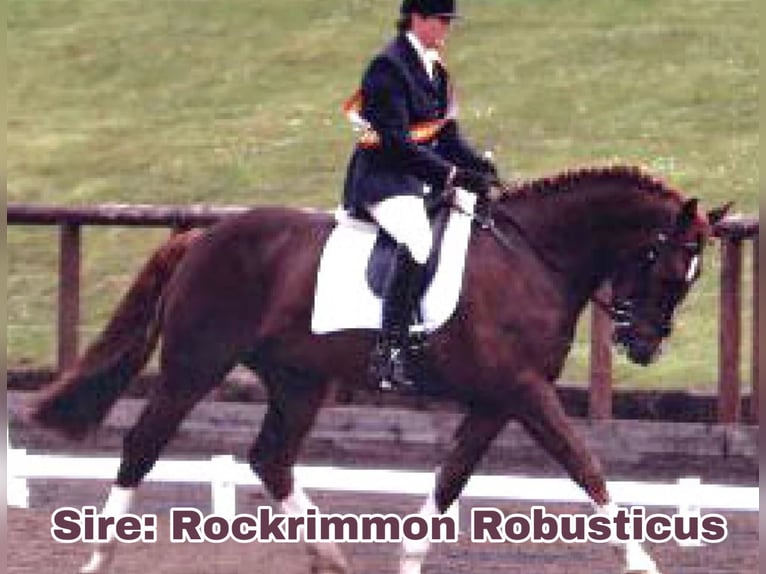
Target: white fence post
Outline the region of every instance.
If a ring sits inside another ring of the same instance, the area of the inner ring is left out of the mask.
[[[236,514],[236,483],[234,480],[237,468],[237,464],[233,456],[229,455],[219,455],[212,457],[209,464],[211,464],[211,483],[212,505],[213,514],[229,519],[233,519]]]
[[[26,474],[26,456],[27,454],[25,449],[12,449],[8,444],[8,460],[7,475],[8,483],[7,502],[8,506],[29,509],[29,489]]]
[[[701,479],[698,477],[687,477],[678,479],[679,499],[678,514],[687,517],[695,517],[699,518],[701,514],[701,509],[698,502],[701,499],[699,494],[701,490]],[[679,540],[678,545],[684,547],[698,547],[703,546],[702,542],[693,538],[692,540]]]

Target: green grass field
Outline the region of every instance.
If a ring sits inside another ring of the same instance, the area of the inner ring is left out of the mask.
[[[338,108],[355,88],[368,57],[391,35],[399,0],[237,0],[217,1],[187,0],[10,0],[8,7],[8,200],[62,204],[137,203],[285,204],[329,208],[336,204],[354,137]],[[690,195],[700,196],[708,206],[734,198],[738,212],[756,213],[758,177],[758,55],[755,0],[462,0],[465,18],[453,31],[447,58],[459,89],[463,128],[479,146],[493,149],[504,173],[529,178],[574,166],[618,162],[644,165]],[[8,233],[9,254],[7,355],[11,364],[52,362],[54,354],[56,230],[11,228]],[[644,370],[616,360],[620,385],[711,388],[716,378],[717,336],[717,259],[708,258],[705,278],[684,307],[670,350],[659,364]],[[84,255],[83,332],[86,340],[100,327],[145,255],[164,237],[161,231],[87,230]],[[583,380],[586,372],[587,345],[584,331],[572,353],[566,377]]]

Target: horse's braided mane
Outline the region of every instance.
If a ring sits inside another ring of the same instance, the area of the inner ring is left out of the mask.
[[[514,189],[514,195],[529,196],[570,191],[584,180],[592,181],[601,179],[608,180],[622,180],[643,191],[671,196],[680,201],[683,194],[662,180],[654,176],[637,166],[619,165],[573,168],[555,175],[524,181],[518,182]]]

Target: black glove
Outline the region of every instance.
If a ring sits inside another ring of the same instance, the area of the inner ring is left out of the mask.
[[[480,157],[478,163],[477,170],[485,174],[493,177],[497,179],[498,177],[498,171],[496,166],[490,159],[485,157]]]
[[[480,196],[484,196],[489,194],[493,182],[496,181],[496,176],[478,171],[459,168],[456,172],[453,181],[454,186],[463,188]]]

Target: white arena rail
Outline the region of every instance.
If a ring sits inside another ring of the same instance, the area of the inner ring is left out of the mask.
[[[679,513],[693,513],[703,508],[722,511],[759,511],[759,487],[750,487],[702,484],[699,478],[683,478],[674,483],[659,483],[624,481],[608,482],[615,503],[678,508]],[[119,457],[97,458],[54,455],[28,454],[24,449],[8,449],[8,506],[29,508],[29,479],[90,479],[111,480],[115,477],[119,463]],[[261,485],[246,463],[238,462],[229,454],[205,460],[160,460],[145,480],[158,482],[211,484],[212,509],[215,514],[230,518],[236,514],[235,493],[237,485]],[[305,488],[325,491],[417,495],[426,495],[432,490],[434,476],[429,472],[399,471],[380,469],[358,469],[317,466],[297,466],[295,479]],[[588,498],[570,479],[480,475],[470,478],[462,497],[502,500],[588,503]]]

